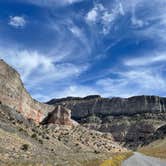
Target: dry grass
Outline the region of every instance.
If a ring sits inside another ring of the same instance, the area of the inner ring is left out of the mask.
[[[10,164],[5,164],[4,166],[53,166],[48,164],[48,165],[45,165],[45,164],[37,164],[38,163],[34,164],[34,163],[10,163]],[[2,166],[3,166],[3,165]]]
[[[86,164],[82,165],[85,166],[120,166],[122,162],[123,161],[128,158],[132,155],[132,152],[125,152],[127,153],[122,153],[114,154],[112,158],[108,160],[100,161],[102,160],[95,160],[91,161]]]
[[[123,163],[121,162],[125,160],[128,158],[132,155],[132,152],[130,152],[126,153],[118,154],[112,157],[112,159],[104,161],[100,166],[119,166]]]
[[[166,139],[162,139],[164,140],[159,140],[154,142],[147,146],[143,148],[139,149],[139,152],[143,153],[143,154],[155,157],[166,159]]]

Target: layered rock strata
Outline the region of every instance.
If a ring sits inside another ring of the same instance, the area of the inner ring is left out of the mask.
[[[86,127],[90,129],[94,129],[103,132],[108,132],[112,134],[115,140],[120,142],[126,145],[126,146],[134,148],[144,144],[147,139],[151,139],[158,128],[166,124],[166,98],[162,97],[154,96],[138,96],[127,98],[103,98],[97,95],[89,96],[83,98],[78,98],[71,97],[60,99],[54,99],[48,102],[48,104],[55,105],[62,105],[72,110],[72,118],[74,119]]]
[[[27,91],[24,86],[20,78],[20,76],[18,72],[2,60],[0,60],[0,103],[9,107],[17,111],[23,115],[26,119],[31,119],[35,121],[37,123],[39,123],[43,121],[43,119],[47,117],[49,113],[53,111],[54,117],[55,115],[55,106],[53,106],[41,103],[33,99]],[[61,115],[59,121],[57,120],[58,124],[62,123],[62,118],[64,118],[64,120],[62,124],[65,125],[72,124],[73,122],[70,118],[70,113],[65,113],[63,109],[62,108],[62,113],[60,113],[61,109],[57,112]],[[59,118],[58,116],[56,117]],[[64,121],[67,120],[66,122]]]

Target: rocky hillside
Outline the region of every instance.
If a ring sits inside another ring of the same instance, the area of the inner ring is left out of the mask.
[[[120,142],[124,144],[129,147],[134,148],[144,144],[145,140],[152,138],[157,129],[162,126],[166,124],[166,98],[162,97],[154,96],[137,96],[129,98],[103,98],[97,95],[92,96],[88,96],[84,98],[77,98],[71,97],[60,99],[54,99],[48,102],[48,104],[53,105],[58,105],[60,104],[72,110],[72,118],[87,127],[93,129],[104,132],[109,132],[113,135],[115,140]]]
[[[96,159],[101,160],[105,159],[109,156],[110,157],[113,153],[120,152],[125,152],[126,150],[115,143],[111,135],[112,134],[105,134],[84,128],[79,125],[75,126],[64,126],[55,124],[39,125],[30,120],[24,118],[21,114],[7,106],[0,104],[0,165],[7,166],[7,165],[16,166],[28,166],[32,165],[36,166],[41,165],[45,165],[58,166],[56,165],[65,166],[69,166],[73,165],[78,166],[87,166],[84,164]]]
[[[38,102],[31,97],[24,87],[19,75],[16,70],[11,67],[2,60],[0,60],[0,165],[7,166],[11,165],[24,166],[32,165],[36,166],[41,165],[51,165],[72,166],[70,165],[79,166],[87,166],[91,161],[96,160],[101,161],[109,156],[109,157],[115,153],[127,152],[128,151],[115,142],[111,134],[105,134],[94,130],[90,130],[83,127],[71,119],[71,110],[61,105],[52,106]]]

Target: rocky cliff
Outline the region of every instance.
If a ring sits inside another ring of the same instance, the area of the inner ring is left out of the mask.
[[[54,99],[48,102],[48,104],[55,105],[60,104],[72,110],[72,117],[76,120],[81,123],[86,127],[92,129],[98,130],[104,132],[109,132],[113,135],[115,140],[120,142],[124,144],[129,147],[136,147],[144,144],[146,139],[152,138],[157,129],[166,123],[166,98],[162,97],[154,96],[138,96],[127,98],[103,98],[97,95],[89,96],[83,98],[77,98],[71,97],[60,99]]]
[[[162,97],[154,96],[136,96],[129,98],[110,98],[112,99],[107,98],[103,98],[97,95],[93,95],[95,96],[88,96],[84,98],[72,98],[72,97],[61,99],[54,99],[48,102],[48,104],[54,104],[52,105],[60,104],[64,105],[72,110],[72,116],[76,119],[87,117],[93,114],[94,115],[100,116],[102,117],[110,115],[111,116],[119,116],[121,115],[126,116],[130,116],[138,114],[147,113],[154,113],[152,114],[159,113],[166,113],[166,98]]]
[[[51,112],[55,110],[55,106],[53,106],[41,103],[33,99],[32,98],[26,90],[20,78],[20,76],[18,72],[2,60],[0,60],[0,103],[20,112],[26,119],[31,119],[38,123],[42,122],[43,119],[47,117],[49,112]],[[70,112],[67,114],[65,114],[66,117],[65,117],[67,121],[63,121],[63,124],[72,124],[72,120],[70,118]],[[64,114],[63,114],[61,114],[61,119]]]

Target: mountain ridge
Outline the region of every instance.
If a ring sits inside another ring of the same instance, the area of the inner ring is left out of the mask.
[[[108,132],[112,134],[115,140],[130,148],[136,148],[139,146],[145,145],[144,144],[148,138],[149,142],[153,141],[152,137],[155,137],[156,130],[166,124],[166,98],[157,96],[144,96],[146,95],[139,96],[135,96],[127,98],[113,97],[115,98],[104,98],[94,95],[97,97],[90,96],[83,98],[72,98],[54,99],[48,102],[48,104],[57,105],[62,105],[72,110],[71,114],[73,119],[77,121],[85,127],[103,132]]]

